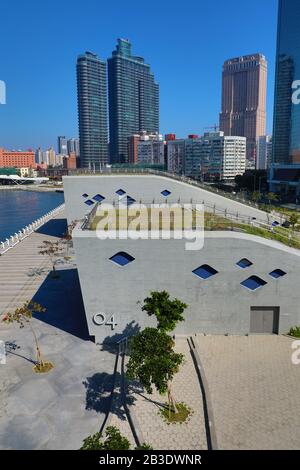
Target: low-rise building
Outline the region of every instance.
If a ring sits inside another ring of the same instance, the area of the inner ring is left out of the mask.
[[[21,151],[10,151],[0,148],[0,167],[4,167],[27,168],[36,168],[35,156],[35,152],[31,150],[25,152]]]

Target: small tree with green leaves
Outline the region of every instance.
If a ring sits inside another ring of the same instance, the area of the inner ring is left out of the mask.
[[[251,198],[254,203],[256,203],[261,199],[261,195],[259,191],[254,191],[252,194]]]
[[[132,380],[136,379],[139,380],[149,394],[153,394],[153,386],[155,386],[159,393],[163,394],[167,392],[168,398],[169,410],[173,406],[174,412],[177,413],[176,401],[172,392],[172,381],[184,359],[183,355],[175,352],[173,348],[175,344],[173,339],[165,332],[154,328],[147,328],[131,339],[129,344],[130,350],[130,358],[127,367],[127,377]]]
[[[60,240],[55,242],[49,241],[43,241],[43,245],[39,246],[40,251],[39,252],[41,255],[50,257],[49,258],[52,266],[52,274],[53,278],[57,278],[59,276],[58,275],[56,271],[56,266],[58,259],[59,255],[61,255],[63,250],[63,248]]]
[[[291,215],[289,219],[289,221],[293,229],[294,230],[296,226],[299,222],[299,214],[295,213],[291,214]]]
[[[83,442],[83,444],[80,450],[104,450],[108,451],[115,450],[130,450],[131,446],[130,443],[126,437],[122,436],[118,428],[112,426],[108,426],[105,433],[106,438],[103,437],[102,433],[99,432],[93,435],[86,438]],[[151,450],[152,448],[147,444],[142,444],[141,446],[136,448],[135,450],[141,450],[146,449]]]
[[[174,330],[178,322],[184,321],[183,313],[187,306],[187,305],[176,298],[173,300],[170,299],[170,294],[166,291],[152,291],[149,296],[144,300],[144,304],[142,307],[142,311],[146,311],[149,316],[155,315],[157,319],[158,323],[157,328],[162,331],[169,332]]]
[[[26,301],[22,307],[18,308],[12,313],[8,313],[3,317],[3,321],[7,323],[18,323],[22,330],[26,325],[30,328],[34,338],[37,355],[37,359],[36,364],[34,367],[34,371],[38,373],[44,373],[50,371],[54,367],[52,363],[44,360],[41,351],[36,332],[33,327],[31,322],[34,313],[43,313],[47,310],[39,304],[32,301]]]
[[[279,198],[275,193],[271,192],[270,191],[267,195],[267,197],[269,204],[271,204],[277,202],[278,202]]]

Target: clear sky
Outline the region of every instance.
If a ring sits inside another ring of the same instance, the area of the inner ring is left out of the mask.
[[[277,18],[277,0],[153,0],[149,3],[138,0],[16,0],[1,2],[0,80],[5,80],[7,88],[7,105],[0,105],[0,147],[25,149],[30,148],[56,146],[57,135],[78,136],[75,68],[77,55],[87,50],[95,51],[103,60],[110,56],[118,37],[128,38],[133,43],[133,53],[143,57],[150,65],[160,86],[160,129],[162,133],[175,132],[180,138],[190,133],[202,134],[205,127],[218,124],[221,96],[221,71],[224,60],[236,56],[260,52],[266,55],[269,65],[268,94],[268,132],[272,130],[273,95]]]

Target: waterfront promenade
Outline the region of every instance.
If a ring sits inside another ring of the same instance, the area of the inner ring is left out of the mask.
[[[30,300],[34,295],[47,276],[51,268],[50,263],[48,258],[39,254],[39,247],[45,239],[54,241],[65,234],[67,227],[63,210],[52,219],[31,235],[0,257],[0,284],[1,288],[0,303],[0,315],[8,311],[13,310],[24,303],[26,300]]]
[[[0,365],[0,449],[18,449],[22,450],[39,449],[79,449],[84,438],[90,434],[99,431],[109,407],[115,357],[111,352],[103,351],[89,338],[76,267],[73,261],[73,252],[70,252],[71,260],[64,260],[57,266],[59,278],[53,279],[50,273],[51,269],[49,261],[38,253],[38,248],[44,240],[57,241],[65,232],[67,227],[63,211],[0,258],[0,340],[5,342],[6,350],[6,365]],[[39,339],[41,350],[45,358],[54,363],[54,369],[48,374],[34,374],[32,369],[36,355],[31,330],[25,326],[22,330],[15,324],[7,325],[1,321],[1,314],[13,310],[31,298],[46,308],[46,312],[31,321]]]

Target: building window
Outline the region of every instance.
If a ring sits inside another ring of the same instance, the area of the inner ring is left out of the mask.
[[[247,259],[245,258],[242,259],[238,262],[236,263],[240,268],[245,269],[253,265],[253,263]]]
[[[254,291],[266,285],[267,283],[267,282],[257,276],[251,276],[240,284],[250,290]]]
[[[119,252],[109,259],[120,266],[125,266],[134,261],[136,259],[133,257],[125,252]]]
[[[268,274],[275,279],[277,279],[286,275],[287,273],[280,269],[277,269],[273,271]]]
[[[211,266],[204,264],[193,271],[193,273],[202,279],[207,279],[219,273],[218,272],[218,271],[211,267]]]
[[[102,196],[103,195],[98,194],[94,196],[93,199],[98,202],[101,202],[106,198]]]

